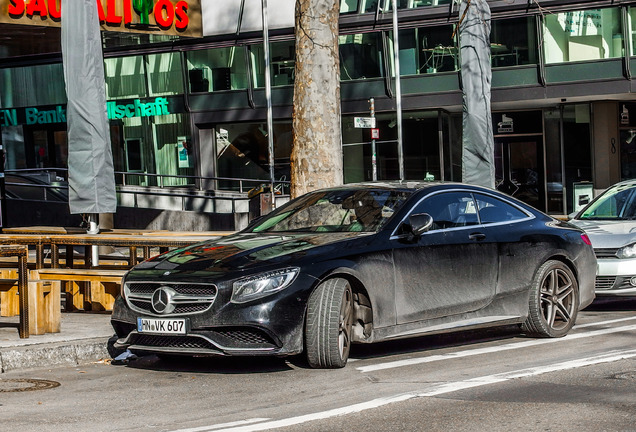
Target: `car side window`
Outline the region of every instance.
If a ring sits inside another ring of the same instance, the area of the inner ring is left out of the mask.
[[[448,192],[444,193],[436,194],[425,199],[417,205],[410,214],[427,213],[432,216],[434,223],[430,230],[460,227],[474,225],[478,225],[478,218],[475,203],[471,194],[467,192]]]
[[[476,193],[475,195],[480,221],[482,224],[486,224],[504,222],[508,222],[523,219],[528,217],[527,214],[513,206],[505,202],[493,197]]]

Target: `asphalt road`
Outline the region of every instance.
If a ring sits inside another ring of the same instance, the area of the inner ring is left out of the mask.
[[[254,358],[242,359],[197,359],[186,362],[164,362],[153,356],[143,357],[125,366],[98,363],[82,367],[4,373],[0,383],[0,430],[23,431],[250,431],[271,430],[294,431],[497,431],[523,430],[538,431],[636,431],[636,298],[616,301],[598,301],[580,314],[573,332],[563,339],[535,339],[524,337],[513,327],[440,336],[433,336],[373,345],[355,346],[349,364],[342,370],[311,370],[301,358],[283,359]]]

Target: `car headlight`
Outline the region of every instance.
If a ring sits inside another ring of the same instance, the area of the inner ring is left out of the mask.
[[[241,279],[234,282],[231,303],[243,303],[257,299],[277,292],[289,286],[294,280],[299,272],[299,268],[289,268],[285,269],[272,271]]]
[[[620,258],[625,259],[636,258],[636,243],[635,243],[624,247],[618,250],[617,256]]]

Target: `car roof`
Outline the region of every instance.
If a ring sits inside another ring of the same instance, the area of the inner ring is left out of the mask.
[[[391,180],[393,181],[358,182],[360,183],[349,183],[339,186],[326,189],[334,189],[338,190],[347,189],[391,189],[400,190],[417,191],[434,187],[444,186],[453,187],[462,187],[479,188],[479,186],[453,182],[427,181]]]

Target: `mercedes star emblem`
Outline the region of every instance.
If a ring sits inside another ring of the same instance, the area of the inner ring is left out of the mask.
[[[163,286],[154,291],[151,301],[153,310],[159,314],[166,314],[171,312],[174,310],[174,306],[171,302],[173,295],[174,297],[175,292],[171,287]]]

